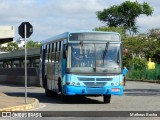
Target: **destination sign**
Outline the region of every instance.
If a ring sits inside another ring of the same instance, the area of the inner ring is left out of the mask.
[[[119,42],[120,41],[120,37],[119,34],[105,33],[71,33],[69,36],[69,40],[72,41],[105,41],[109,42],[110,41],[115,42]]]

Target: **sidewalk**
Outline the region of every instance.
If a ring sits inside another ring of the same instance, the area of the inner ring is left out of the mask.
[[[7,96],[6,94],[0,93],[0,111],[22,111],[29,110],[35,108],[37,108],[39,105],[39,101],[37,99],[33,98],[27,98],[27,103],[25,103],[25,97],[19,97]]]

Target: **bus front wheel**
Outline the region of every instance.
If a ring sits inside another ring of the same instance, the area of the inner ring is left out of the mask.
[[[103,99],[104,103],[110,103],[111,99],[111,95],[103,95]]]
[[[61,94],[61,101],[64,102],[68,102],[69,98],[69,96],[67,95]]]

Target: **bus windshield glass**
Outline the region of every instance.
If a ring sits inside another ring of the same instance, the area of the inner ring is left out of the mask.
[[[108,43],[104,44],[100,43],[84,43],[80,42],[82,43],[73,43],[69,44],[70,54],[69,52],[70,60],[70,72],[87,73],[119,73],[121,72],[121,68],[120,48],[120,43],[115,43],[117,44],[112,43]]]

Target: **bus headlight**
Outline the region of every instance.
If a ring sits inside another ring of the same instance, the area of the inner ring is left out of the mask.
[[[119,85],[118,81],[117,83],[116,81],[116,85]]]
[[[72,82],[72,85],[75,85],[75,82]]]
[[[66,85],[69,85],[70,83],[71,82],[66,82]]]

